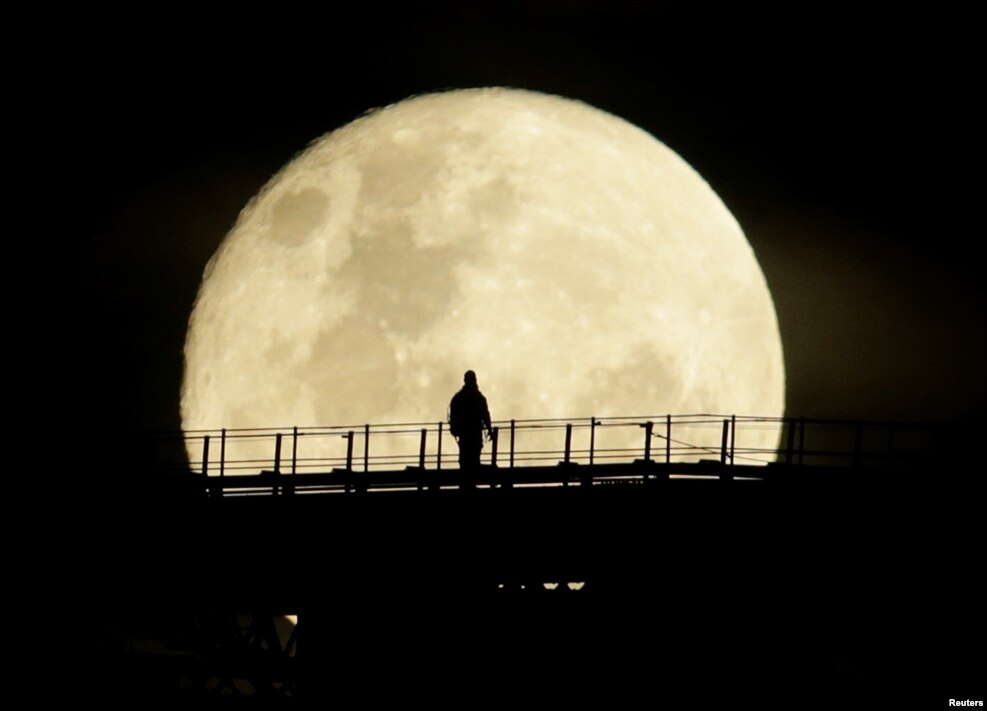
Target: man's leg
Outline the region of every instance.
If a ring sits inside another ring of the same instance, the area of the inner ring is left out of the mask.
[[[482,438],[460,437],[459,442],[459,457],[460,469],[465,474],[464,484],[464,488],[473,488],[476,484],[472,479],[479,470],[480,462],[480,454],[482,447]]]

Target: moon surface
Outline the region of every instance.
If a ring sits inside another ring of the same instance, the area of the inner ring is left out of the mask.
[[[187,333],[181,412],[184,430],[441,421],[466,369],[476,370],[494,419],[645,415],[710,412],[782,416],[785,384],[781,342],[772,298],[755,257],[738,223],[707,183],[675,153],[638,127],[580,102],[522,90],[480,89],[422,95],[370,113],[315,141],[276,175],[246,207],[206,269]],[[777,442],[777,431],[768,431],[751,441],[770,447]]]

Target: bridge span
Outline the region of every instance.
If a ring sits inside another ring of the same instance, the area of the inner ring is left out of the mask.
[[[120,630],[107,665],[132,681],[132,699],[290,696],[333,701],[372,691],[391,703],[426,694],[453,701],[497,682],[494,697],[511,704],[530,687],[572,704],[586,693],[612,694],[614,678],[637,695],[653,693],[656,679],[677,679],[690,689],[706,684],[710,674],[736,684],[751,678],[828,683],[860,648],[892,665],[909,663],[931,649],[951,651],[928,675],[962,668],[984,631],[982,602],[975,586],[955,584],[982,554],[980,472],[969,456],[949,457],[955,433],[950,427],[908,423],[702,415],[500,421],[478,471],[462,472],[456,464],[456,445],[443,423],[195,431],[155,437],[157,463],[124,468],[143,488],[115,480],[105,501],[124,502],[129,514],[89,522],[76,585],[95,600],[91,613]],[[560,687],[552,680],[577,678]]]
[[[938,443],[936,429],[925,424],[699,414],[634,417],[510,420],[495,422],[479,471],[463,473],[456,463],[456,444],[443,422],[348,426],[199,430],[158,439],[164,449],[171,448],[169,467],[206,477],[199,481],[212,495],[305,494],[501,488],[609,484],[683,478],[759,481],[795,476],[841,476],[840,472],[894,468],[927,460]]]

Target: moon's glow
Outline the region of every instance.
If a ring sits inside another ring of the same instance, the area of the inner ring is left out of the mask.
[[[715,412],[779,416],[783,413],[784,377],[781,344],[772,300],[757,261],[737,222],[703,178],[661,142],[625,121],[576,101],[524,91],[489,89],[424,95],[375,111],[319,139],[278,173],[247,206],[207,268],[189,326],[181,408],[184,429],[439,421],[466,368],[476,370],[495,419]]]

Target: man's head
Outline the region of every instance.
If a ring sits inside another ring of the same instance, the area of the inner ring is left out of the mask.
[[[471,370],[467,370],[464,375],[464,384],[470,386],[477,386],[477,380],[475,372]]]

